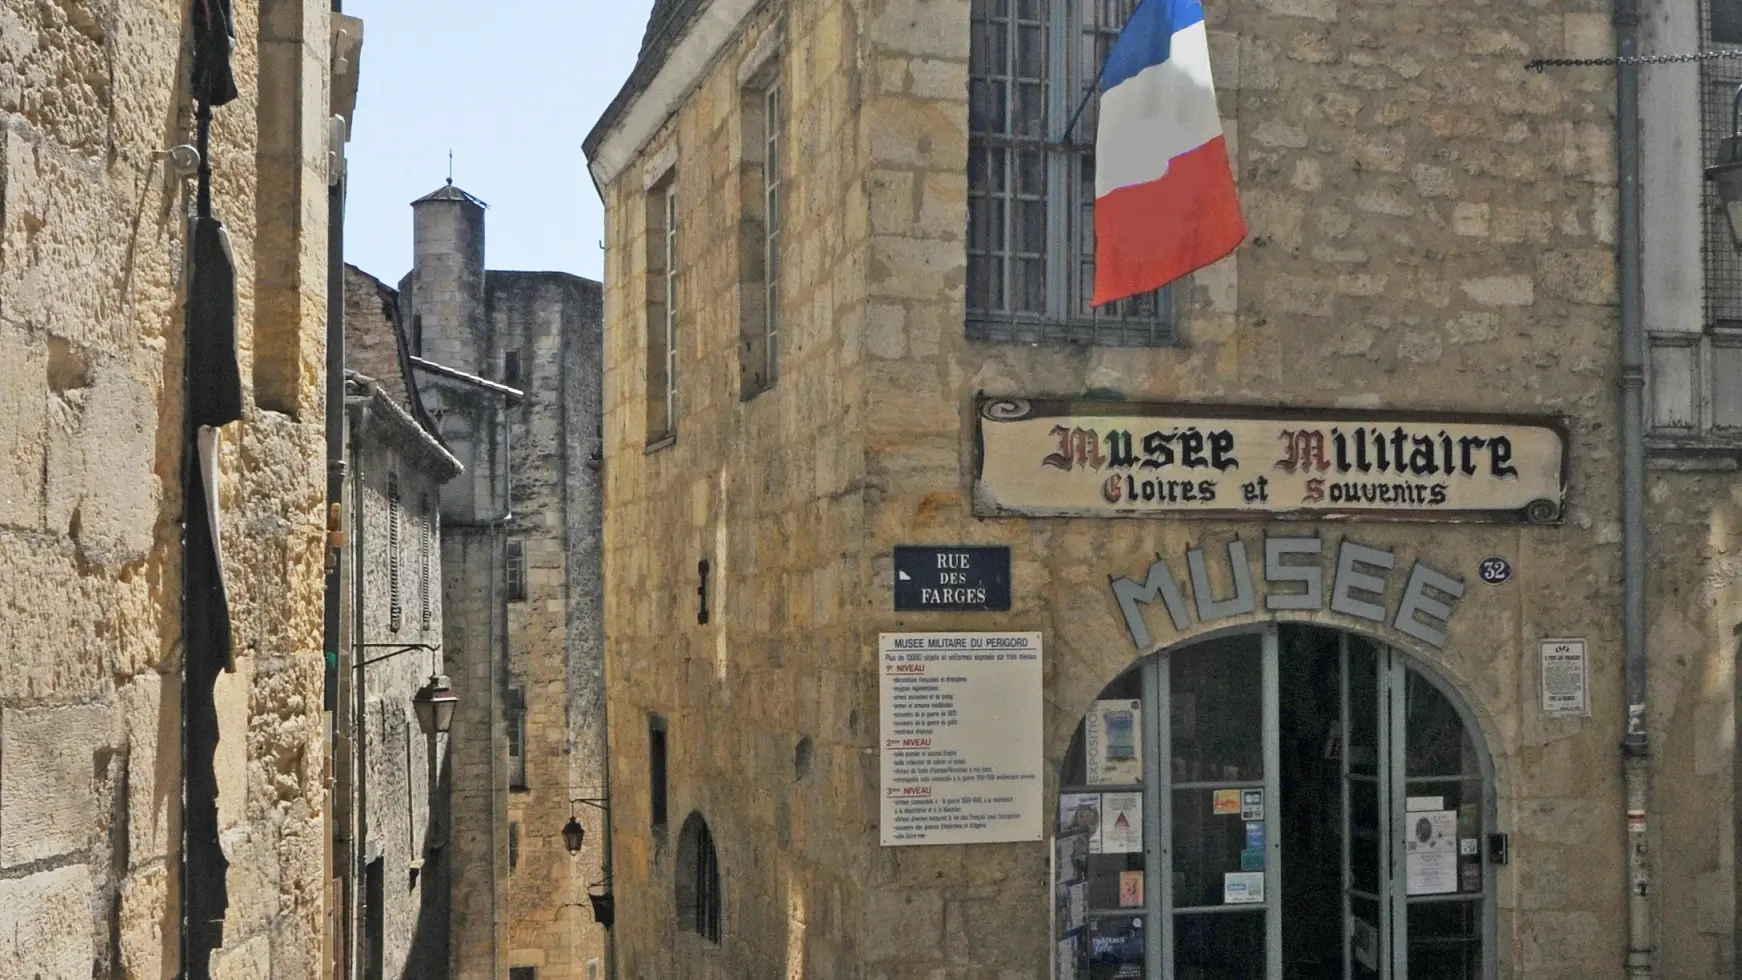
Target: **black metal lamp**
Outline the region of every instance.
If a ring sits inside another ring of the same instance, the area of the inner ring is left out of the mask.
[[[578,854],[584,845],[585,833],[584,826],[579,822],[575,812],[575,805],[585,803],[608,814],[609,810],[607,799],[576,798],[571,800],[571,815],[561,832],[565,848],[572,856]]]
[[[1733,244],[1742,249],[1742,86],[1739,85],[1733,101],[1732,134],[1721,139],[1714,164],[1705,169],[1706,179],[1712,181],[1732,234]]]
[[[434,675],[414,694],[412,702],[420,727],[427,736],[449,733],[458,699],[445,675]]]

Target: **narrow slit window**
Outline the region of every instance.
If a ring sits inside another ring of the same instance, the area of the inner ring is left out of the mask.
[[[505,573],[504,581],[507,600],[517,602],[526,600],[527,584],[527,574],[523,543],[517,540],[511,540],[506,543]]]

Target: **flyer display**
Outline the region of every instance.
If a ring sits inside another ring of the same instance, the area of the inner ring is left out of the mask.
[[[1042,646],[1040,633],[963,633],[880,633],[881,843],[885,846],[1039,841],[1043,831]]]
[[[1458,864],[1457,812],[1453,810],[1421,810],[1408,813],[1409,834],[1406,846],[1407,895],[1453,894],[1459,890]]]
[[[1141,782],[1142,767],[1141,750],[1141,700],[1111,700],[1096,702],[1085,719],[1086,777],[1089,785],[1105,785],[1136,784]]]

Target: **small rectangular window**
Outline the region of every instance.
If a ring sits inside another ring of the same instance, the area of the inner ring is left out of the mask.
[[[676,207],[675,180],[669,175],[649,196],[647,211],[647,331],[648,351],[646,392],[647,400],[647,440],[649,444],[661,442],[676,433],[678,402],[677,360],[679,343],[678,248],[678,221]]]
[[[424,344],[423,321],[421,314],[412,316],[412,325],[410,343],[413,354],[420,357],[424,356]]]
[[[667,824],[667,734],[665,721],[655,716],[649,722],[650,803],[651,823],[656,830],[663,830]]]
[[[506,543],[505,578],[505,588],[508,601],[524,601],[526,597],[526,567],[523,544],[519,541],[511,540]]]
[[[1709,41],[1716,44],[1742,45],[1742,0],[1708,0],[1709,18]]]
[[[537,968],[533,966],[523,966],[519,967],[510,967],[509,980],[537,980]]]
[[[511,821],[508,827],[508,861],[510,874],[516,869],[518,863],[520,843],[519,822]]]
[[[525,717],[526,713],[524,691],[519,688],[510,688],[506,700],[505,717],[510,788],[526,789]]]
[[[503,383],[512,387],[518,387],[521,382],[521,367],[520,352],[516,350],[509,350],[504,352],[503,361]]]

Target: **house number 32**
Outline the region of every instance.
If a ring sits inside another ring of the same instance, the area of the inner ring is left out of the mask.
[[[1498,584],[1508,581],[1512,575],[1512,567],[1506,559],[1499,557],[1488,557],[1479,562],[1479,575],[1484,582],[1491,584]]]

